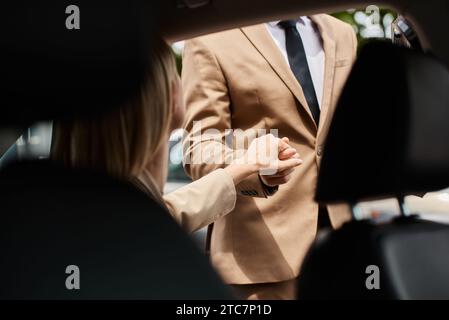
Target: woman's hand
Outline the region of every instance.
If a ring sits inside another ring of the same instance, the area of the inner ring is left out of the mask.
[[[300,165],[302,161],[294,148],[290,147],[288,138],[279,139],[270,134],[256,138],[252,141],[248,149],[243,156],[235,160],[228,166],[225,169],[232,177],[236,185],[252,174],[259,173],[263,182],[269,186],[275,186],[287,182],[291,174],[296,166]]]

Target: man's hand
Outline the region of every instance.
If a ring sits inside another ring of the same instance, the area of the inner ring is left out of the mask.
[[[288,144],[288,138],[279,139],[271,134],[267,134],[257,138],[252,141],[248,149],[242,157],[236,159],[228,166],[225,169],[233,178],[235,185],[253,173],[259,173],[263,183],[269,186],[275,186],[287,182],[291,174],[296,166],[300,165],[302,161],[294,148]]]
[[[291,167],[283,169],[282,166],[278,166],[278,169],[276,173],[269,175],[260,174],[261,181],[267,186],[274,187],[279,185],[284,184],[290,180],[292,172],[295,170]],[[298,154],[294,148],[289,145],[289,140],[286,136],[279,141],[278,151],[279,149],[278,158],[280,162],[285,161],[291,159],[300,159]]]

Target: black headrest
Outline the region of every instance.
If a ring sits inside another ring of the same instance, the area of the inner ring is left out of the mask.
[[[82,299],[101,298],[124,299],[148,298],[155,299],[221,299],[230,297],[225,286],[219,279],[204,256],[164,209],[130,184],[84,170],[68,170],[46,161],[12,164],[0,171],[0,203],[1,207],[0,240],[0,299]],[[79,268],[80,290],[67,290],[66,281],[73,271],[66,273],[66,267],[74,264]]]
[[[344,201],[353,202],[363,199],[397,196],[441,189],[449,185],[449,72],[440,62],[430,55],[404,48],[397,47],[388,42],[377,42],[367,45],[362,49],[350,75],[338,103],[325,146],[316,194],[316,200],[323,203]]]
[[[114,107],[122,103],[139,88],[148,59],[146,48],[151,47],[151,35],[156,5],[149,1],[137,0],[124,1],[114,0],[79,0],[75,2],[66,0],[55,1],[51,0],[34,1],[30,0],[18,0],[3,2],[0,26],[2,33],[0,44],[0,97],[1,101],[0,118],[0,125],[25,124],[40,120],[46,120],[88,112],[99,111]],[[67,29],[66,22],[74,12],[69,6],[75,4],[79,8],[80,29]]]

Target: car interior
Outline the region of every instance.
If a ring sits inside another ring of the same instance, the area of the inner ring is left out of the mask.
[[[0,121],[0,208],[2,215],[0,230],[2,261],[0,268],[0,299],[234,299],[233,294],[213,269],[207,257],[170,217],[167,211],[131,184],[92,171],[64,168],[48,159],[18,159],[10,152],[17,139],[35,123],[73,117],[92,117],[119,104],[138,88],[146,66],[145,53],[151,45],[152,34],[159,31],[169,43],[213,32],[302,15],[330,12],[369,5],[370,1],[304,0],[269,0],[265,1],[205,0],[137,1],[77,1],[84,13],[81,32],[68,34],[60,31],[58,14],[68,5],[68,1],[36,3],[24,0],[3,5],[8,14],[2,22],[1,78],[2,114]],[[372,42],[362,48],[338,103],[325,147],[315,200],[321,204],[348,203],[355,219],[339,229],[321,234],[311,247],[302,267],[298,285],[299,299],[434,299],[449,298],[449,225],[420,218],[421,212],[409,212],[403,198],[449,187],[449,92],[449,42],[443,41],[449,28],[449,3],[442,1],[384,0],[383,4],[395,10],[410,23],[419,39],[420,48],[408,48],[385,41]],[[381,225],[358,219],[357,204],[363,200],[397,198],[400,217]],[[59,272],[74,261],[82,261],[87,285],[81,292],[68,291],[62,285],[66,274]],[[366,273],[359,273],[368,265],[381,266],[381,290],[367,290],[359,284],[365,283]],[[385,70],[395,71],[385,78]],[[364,89],[369,84],[370,94]]]

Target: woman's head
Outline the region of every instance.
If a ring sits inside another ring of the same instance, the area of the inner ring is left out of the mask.
[[[52,149],[52,158],[62,162],[68,166],[97,169],[119,177],[137,176],[151,159],[162,143],[166,143],[169,134],[175,125],[179,125],[179,118],[183,118],[184,107],[182,101],[180,83],[173,54],[170,47],[163,40],[158,39],[152,47],[149,56],[149,65],[144,82],[136,95],[132,97],[123,105],[106,114],[91,118],[63,120],[54,123]]]

